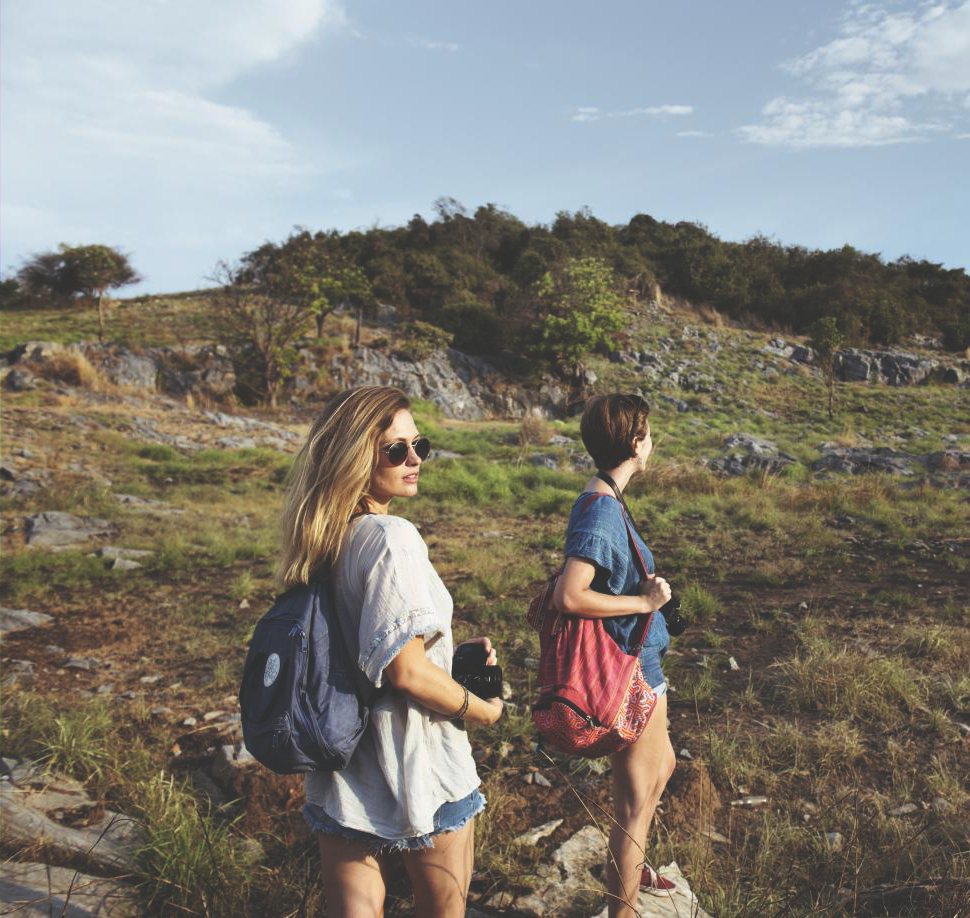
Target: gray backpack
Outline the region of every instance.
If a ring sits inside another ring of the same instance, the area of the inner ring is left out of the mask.
[[[257,623],[250,643],[239,694],[243,734],[246,747],[259,762],[279,774],[340,770],[350,759],[368,722],[369,709],[377,690],[367,681],[348,652],[330,591],[322,578],[314,578],[309,585],[297,585],[278,597],[270,610]]]

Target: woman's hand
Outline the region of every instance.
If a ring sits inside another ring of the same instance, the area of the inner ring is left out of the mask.
[[[490,640],[487,636],[483,636],[467,640],[462,642],[459,646],[471,644],[479,644],[483,645],[487,655],[486,661],[486,665],[497,665],[497,653]]]
[[[653,574],[648,574],[646,578],[640,582],[640,593],[647,601],[650,611],[657,611],[670,600],[672,593],[670,586],[666,580]]]

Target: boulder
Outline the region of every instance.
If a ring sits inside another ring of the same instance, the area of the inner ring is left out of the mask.
[[[0,865],[0,902],[7,904],[16,915],[25,918],[49,918],[53,915],[69,918],[87,918],[92,915],[101,918],[138,918],[145,913],[135,889],[122,882],[78,872],[72,869],[39,863],[7,861]]]
[[[86,344],[80,350],[92,365],[99,369],[110,382],[118,386],[155,391],[157,386],[158,367],[151,355],[137,354],[125,347],[96,344]]]
[[[37,387],[37,381],[33,374],[27,370],[22,368],[16,368],[10,370],[4,378],[4,388],[9,391],[14,392],[21,392],[30,390]]]
[[[919,457],[886,447],[874,448],[857,447],[846,448],[824,445],[822,458],[814,462],[811,467],[815,471],[830,471],[855,474],[862,474],[872,472],[879,472],[904,475],[908,476],[914,474],[914,466],[920,463]]]
[[[13,609],[0,607],[0,633],[8,633],[29,629],[47,624],[53,620],[53,615],[21,609]]]
[[[105,872],[130,873],[135,870],[134,852],[142,840],[138,825],[130,818],[103,808],[88,796],[82,785],[72,779],[61,775],[28,771],[20,783],[0,782],[0,810],[3,820],[5,842],[16,847],[35,848],[39,845],[55,851],[59,859],[80,865],[89,864]]]
[[[753,469],[775,474],[797,461],[795,457],[781,451],[773,442],[744,433],[734,433],[723,442],[724,456],[708,461],[708,465],[711,469],[735,476],[742,475]]]
[[[637,918],[702,918],[712,918],[701,906],[676,862],[672,862],[666,866],[658,868],[657,872],[675,883],[677,888],[668,895],[655,895],[648,893],[641,893],[636,908]],[[594,918],[607,918],[609,908],[605,908]]]
[[[105,520],[95,518],[79,517],[69,513],[58,511],[49,511],[25,518],[25,535],[28,546],[35,548],[46,548],[57,551],[77,547],[94,538],[109,536],[117,532],[117,527]]]

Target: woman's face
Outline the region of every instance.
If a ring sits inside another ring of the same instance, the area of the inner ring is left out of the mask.
[[[409,447],[407,458],[401,465],[392,466],[386,454],[385,447],[399,441],[404,442],[410,446],[419,436],[413,417],[407,409],[401,409],[394,416],[391,425],[382,432],[378,447],[378,463],[371,480],[371,493],[378,504],[385,508],[393,497],[411,497],[417,495],[419,472],[423,460]]]
[[[640,470],[644,469],[653,448],[650,425],[646,424],[646,431],[643,438],[635,440],[635,451]]]

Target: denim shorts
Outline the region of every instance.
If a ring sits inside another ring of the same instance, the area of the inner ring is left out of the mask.
[[[486,800],[479,790],[475,789],[463,799],[442,804],[435,813],[433,819],[434,830],[424,835],[399,838],[385,838],[362,831],[346,827],[333,820],[321,807],[307,802],[302,809],[304,817],[312,831],[319,832],[364,845],[374,855],[434,848],[434,836],[460,829],[485,808]]]
[[[648,633],[641,649],[640,656],[641,667],[646,681],[658,695],[663,695],[668,689],[661,665],[661,661],[669,646],[670,639],[663,613],[658,612],[653,615]]]

